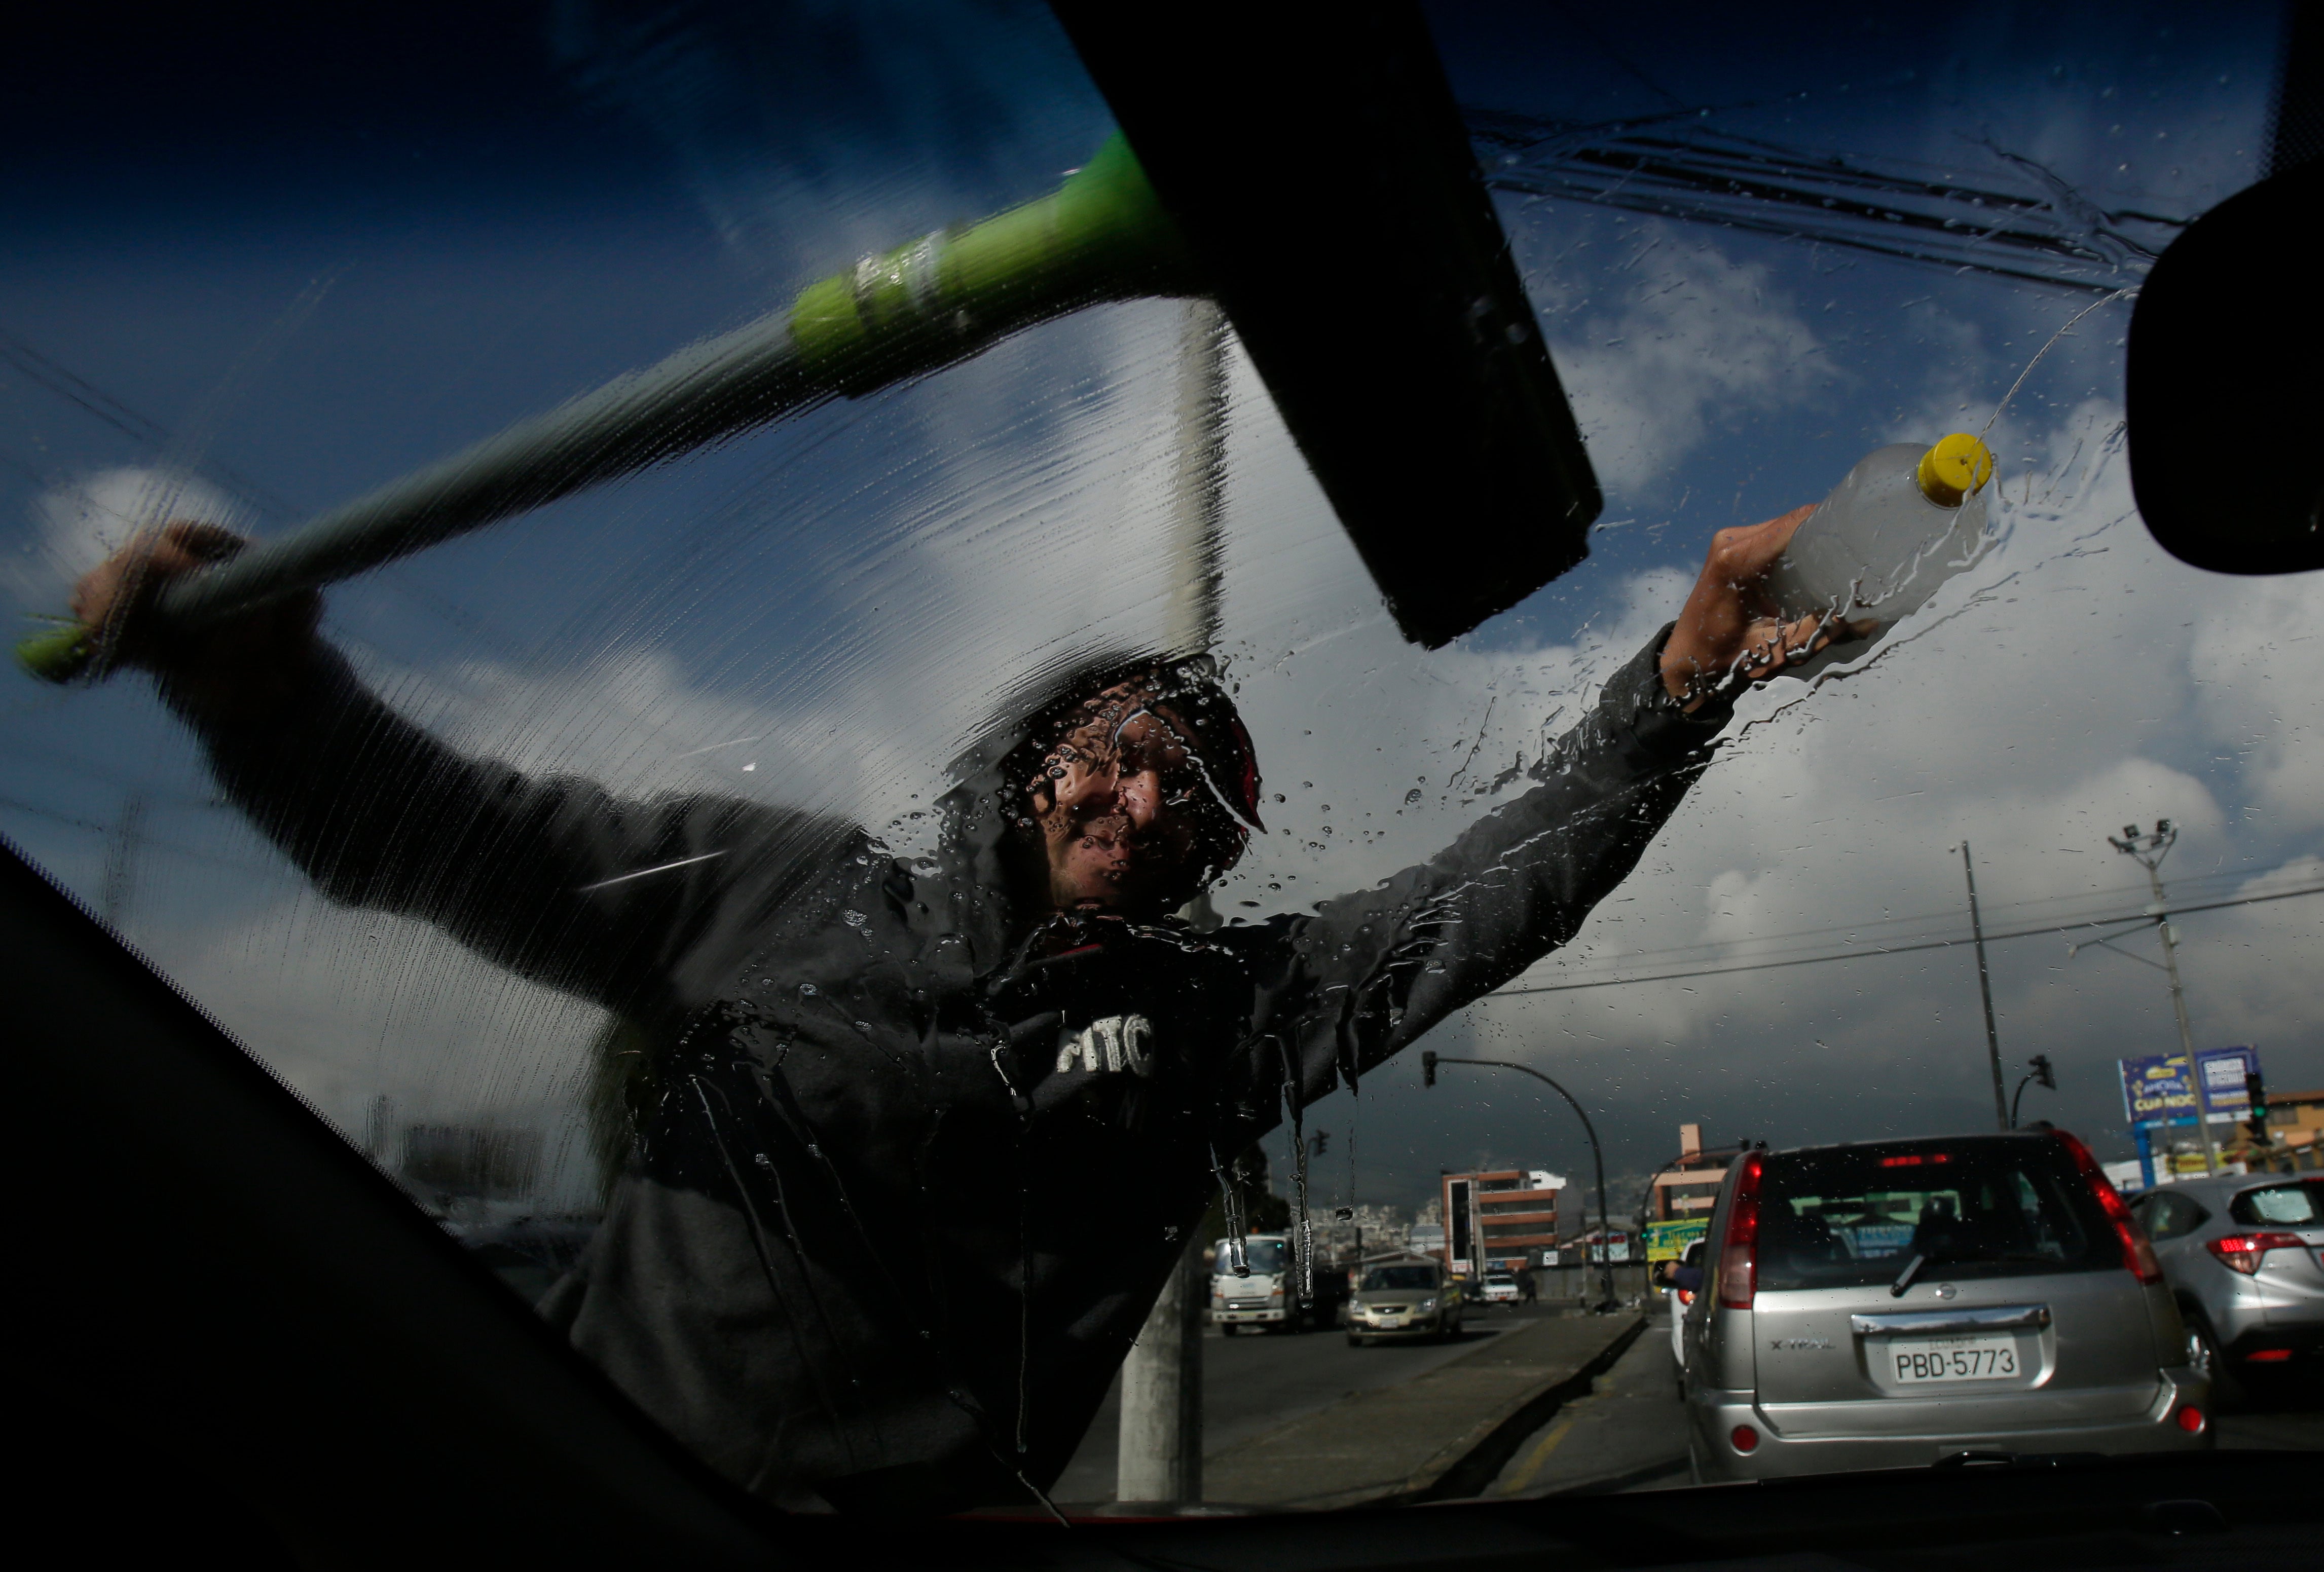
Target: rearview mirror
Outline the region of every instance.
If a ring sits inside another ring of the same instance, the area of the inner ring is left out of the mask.
[[[2152,535],[2172,556],[2200,568],[2240,575],[2280,574],[2324,568],[2324,464],[2315,456],[2319,429],[2324,427],[2324,313],[2310,287],[2300,284],[2312,242],[2308,228],[2324,198],[2324,167],[2311,161],[2255,185],[2212,209],[2164,251],[2141,291],[2129,332],[2126,398],[2130,471],[2135,501]]]

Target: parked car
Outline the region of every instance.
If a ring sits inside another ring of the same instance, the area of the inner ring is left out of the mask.
[[[1501,1273],[1487,1273],[1483,1281],[1481,1301],[1487,1304],[1515,1304],[1520,1301],[1521,1292],[1515,1275]]]
[[[2255,1174],[2211,1176],[2148,1191],[2133,1203],[2187,1325],[2191,1364],[2208,1376],[2219,1401],[2233,1402],[2254,1379],[2290,1375],[2314,1379],[2324,1358],[2324,1178]]]
[[[1348,1307],[1347,1337],[1351,1347],[1392,1338],[1438,1338],[1458,1336],[1464,1318],[1461,1295],[1439,1262],[1425,1261],[1377,1264],[1367,1269]]]
[[[2209,1382],[2190,1362],[2180,1312],[2148,1241],[2086,1148],[2070,1134],[2056,1131],[1753,1152],[1731,1167],[1712,1215],[1704,1286],[1687,1312],[1685,1385],[1694,1468],[1702,1479],[1752,1478],[1884,1466],[1923,1466],[1961,1453],[2119,1453],[2209,1447]]]

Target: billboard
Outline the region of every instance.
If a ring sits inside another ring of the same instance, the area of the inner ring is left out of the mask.
[[[1649,1263],[1682,1259],[1688,1246],[1706,1236],[1710,1218],[1706,1216],[1648,1223],[1644,1229],[1646,1258]]]
[[[1448,1269],[1456,1273],[1467,1273],[1475,1270],[1475,1227],[1471,1200],[1472,1181],[1464,1178],[1447,1181],[1447,1227]]]
[[[2238,1117],[2250,1107],[2246,1077],[2262,1073],[2256,1049],[2245,1045],[2199,1051],[2195,1056],[2196,1078],[2205,1108],[2215,1114],[2225,1113]]]
[[[2145,1055],[2118,1061],[2126,1120],[2136,1140],[2144,1181],[2149,1186],[2173,1177],[2208,1172],[2210,1160],[2205,1153],[2172,1150],[2169,1139],[2155,1134],[2168,1126],[2230,1123],[2250,1107],[2246,1077],[2262,1073],[2259,1057],[2255,1047],[2240,1045],[2183,1053]]]
[[[2195,1081],[2189,1058],[2185,1053],[2147,1055],[2119,1060],[2126,1121],[2135,1127],[2194,1118],[2197,1109]]]

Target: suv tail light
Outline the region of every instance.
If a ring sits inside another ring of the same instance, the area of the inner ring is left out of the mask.
[[[2151,1246],[2121,1198],[2086,1146],[2067,1131],[2054,1130],[2052,1136],[2061,1144],[2093,1196],[2116,1230],[2122,1247],[2124,1266],[2146,1285],[2162,1282],[2163,1276]]]
[[[2282,1232],[2264,1232],[2227,1236],[2206,1241],[2206,1248],[2230,1269],[2246,1275],[2255,1274],[2267,1251],[2278,1248],[2303,1248],[2304,1241],[2296,1235]]]
[[[1746,1310],[1752,1308],[1756,1284],[1756,1245],[1759,1221],[1761,1181],[1765,1161],[1763,1154],[1754,1152],[1742,1158],[1721,1252],[1718,1282],[1719,1302],[1722,1308]]]

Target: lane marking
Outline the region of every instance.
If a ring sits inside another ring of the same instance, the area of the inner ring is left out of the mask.
[[[1573,1428],[1575,1421],[1572,1417],[1562,1420],[1548,1432],[1526,1457],[1517,1471],[1503,1488],[1502,1494],[1512,1495],[1518,1494],[1527,1486],[1548,1457]]]

